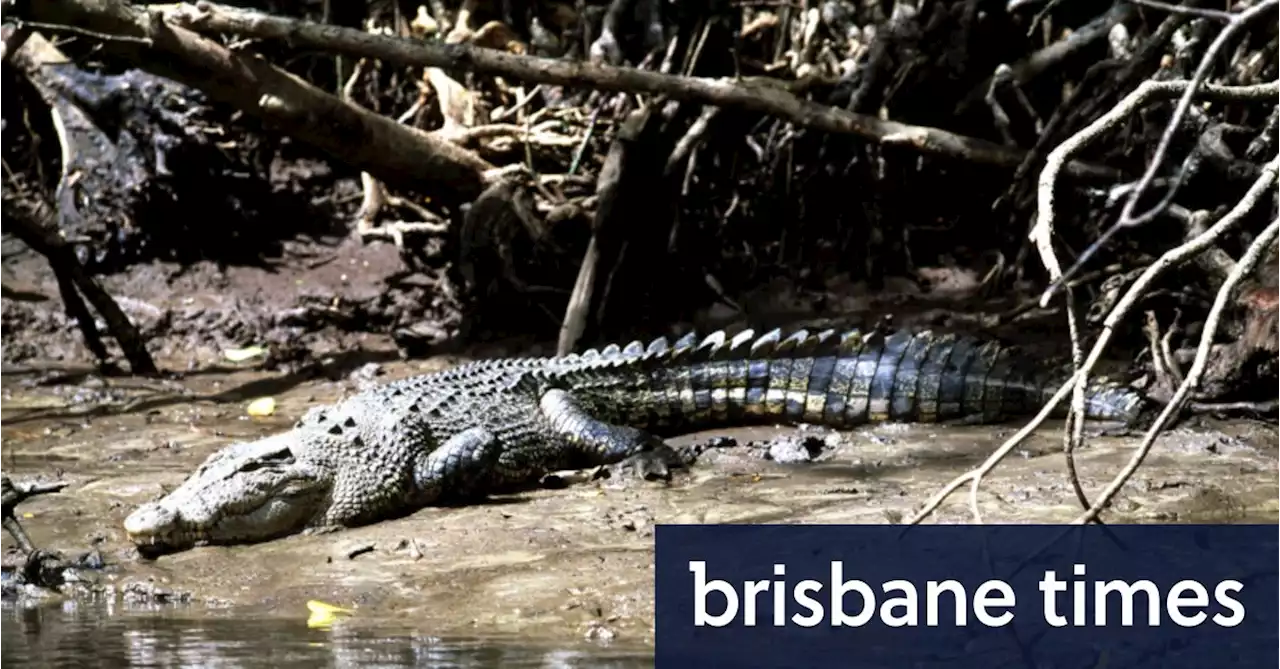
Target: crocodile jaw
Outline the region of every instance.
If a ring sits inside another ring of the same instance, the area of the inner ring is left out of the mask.
[[[198,545],[262,541],[298,532],[324,516],[329,503],[332,481],[323,468],[305,459],[305,447],[296,431],[291,431],[257,441],[234,444],[210,456],[183,484],[160,500],[140,506],[124,520],[124,528],[131,541],[141,549],[154,552],[183,550]]]

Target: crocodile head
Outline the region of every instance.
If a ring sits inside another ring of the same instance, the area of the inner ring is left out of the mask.
[[[309,459],[305,433],[294,430],[255,441],[233,444],[213,454],[182,484],[160,500],[141,506],[126,518],[123,527],[141,552],[154,554],[183,550],[199,545],[256,542],[295,533],[323,518],[328,507],[333,478],[329,468]]]

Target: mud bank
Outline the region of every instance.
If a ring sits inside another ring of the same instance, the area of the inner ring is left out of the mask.
[[[72,483],[63,493],[36,498],[20,508],[35,543],[72,554],[97,547],[110,566],[96,577],[118,596],[189,601],[191,607],[306,618],[308,599],[355,609],[354,624],[401,624],[410,619],[418,629],[436,635],[495,635],[566,641],[587,639],[628,645],[653,643],[653,527],[661,523],[886,523],[908,515],[949,479],[980,461],[1021,424],[967,428],[887,425],[841,433],[815,430],[821,452],[813,462],[781,464],[768,441],[795,429],[727,429],[679,438],[678,445],[719,436],[733,437],[738,448],[709,448],[695,465],[668,483],[641,483],[567,475],[570,486],[505,496],[471,507],[425,509],[406,518],[341,532],[238,547],[204,547],[150,561],[141,559],[125,537],[121,522],[132,509],[178,484],[199,462],[222,445],[286,428],[309,408],[367,384],[439,369],[459,360],[397,361],[393,351],[370,349],[363,356],[391,361],[352,368],[334,356],[305,378],[283,372],[223,368],[189,374],[181,382],[106,378],[80,370],[6,366],[3,375],[3,462],[11,478],[59,477]],[[1247,422],[1200,421],[1168,433],[1109,513],[1110,522],[1277,522],[1277,440],[1275,427]],[[1072,518],[1078,507],[1065,474],[1058,424],[1051,424],[1025,443],[984,485],[979,501],[987,522],[1057,522]],[[1084,488],[1094,494],[1125,464],[1137,438],[1094,438],[1076,460]],[[938,522],[970,522],[966,496],[960,493],[939,511]],[[246,403],[265,395],[276,399],[274,415],[249,418]]]
[[[332,534],[296,537],[252,546],[200,548],[152,561],[141,559],[123,534],[122,521],[135,507],[177,485],[209,454],[229,442],[283,430],[309,409],[369,384],[445,368],[474,356],[550,353],[553,343],[499,341],[409,361],[396,331],[412,330],[425,341],[448,339],[458,317],[443,286],[406,280],[394,246],[343,241],[296,240],[263,266],[142,264],[102,280],[142,331],[166,379],[100,375],[61,308],[56,283],[43,260],[22,248],[6,249],[0,446],[4,472],[15,479],[58,478],[71,483],[62,493],[35,498],[18,509],[36,544],[72,555],[97,549],[109,566],[95,574],[109,596],[140,607],[183,607],[183,616],[307,619],[309,599],[355,610],[347,624],[391,631],[411,621],[418,633],[456,637],[497,636],[549,643],[605,642],[620,647],[653,643],[653,527],[661,523],[887,523],[908,515],[950,479],[980,461],[1022,424],[967,428],[888,425],[836,434],[823,430],[728,429],[674,440],[738,446],[710,449],[669,484],[591,480],[586,473],[567,474],[568,487],[497,497],[473,507],[427,509],[405,518]],[[1253,423],[1199,421],[1167,434],[1107,518],[1112,522],[1277,522],[1276,428]],[[980,503],[987,522],[1063,521],[1078,507],[1065,474],[1058,425],[1048,425],[984,483]],[[948,328],[956,317],[981,311],[958,307],[957,294],[934,295],[935,309],[910,307],[892,294],[832,285],[826,312],[864,317],[917,314],[916,323]],[[1136,444],[1136,438],[1094,438],[1076,460],[1085,489],[1094,494],[1124,465]],[[784,299],[793,288],[751,297],[753,325],[796,323],[818,309]],[[939,510],[939,522],[970,522],[963,493]],[[225,349],[262,345],[270,354],[238,363],[224,358]],[[246,406],[264,396],[276,401],[272,416],[249,417]],[[744,317],[712,308],[697,328]],[[1021,322],[1012,334],[1035,340],[1030,325]]]

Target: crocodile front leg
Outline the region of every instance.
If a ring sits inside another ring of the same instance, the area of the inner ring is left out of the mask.
[[[541,396],[539,407],[553,434],[566,445],[565,458],[556,463],[562,469],[582,469],[616,464],[642,478],[670,478],[669,468],[684,465],[683,459],[659,437],[637,428],[609,423],[596,419],[568,392],[558,389],[550,389]]]
[[[501,444],[493,433],[482,427],[473,427],[457,434],[447,440],[442,445],[420,459],[414,470],[414,479],[421,505],[434,503],[447,493],[451,497],[466,497],[484,493],[486,487],[491,481],[502,450]]]

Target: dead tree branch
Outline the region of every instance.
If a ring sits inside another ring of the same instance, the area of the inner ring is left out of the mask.
[[[592,227],[592,235],[582,261],[560,330],[557,351],[558,355],[567,355],[573,350],[585,330],[600,272],[602,248],[615,252],[617,232],[612,229],[622,217],[618,212],[620,201],[625,202],[628,194],[624,191],[635,179],[635,147],[650,116],[649,109],[633,111],[622,123],[597,178],[597,193],[599,200]],[[604,271],[608,270],[607,262],[615,259],[607,256]]]
[[[1193,365],[1171,400],[1164,408],[1147,432],[1132,458],[1088,509],[1074,520],[1072,524],[1084,524],[1096,519],[1102,510],[1106,508],[1141,465],[1171,417],[1181,410],[1191,391],[1197,387],[1205,372],[1210,354],[1223,312],[1235,289],[1245,277],[1250,276],[1268,248],[1275,244],[1280,230],[1280,219],[1272,221],[1259,237],[1255,239],[1219,290],[1205,322]]]
[[[856,135],[875,142],[910,147],[922,152],[980,163],[1015,168],[1021,163],[1025,152],[935,128],[910,125],[854,113],[799,98],[783,83],[766,78],[731,80],[672,75],[609,65],[520,55],[463,44],[428,43],[282,17],[206,2],[152,7],[153,16],[172,24],[204,33],[231,33],[250,38],[284,40],[296,47],[317,49],[351,56],[371,58],[407,66],[467,70],[537,83],[586,87],[605,91],[664,95],[672,99],[754,111],[785,119],[798,125],[828,132]],[[1074,162],[1066,170],[1075,176],[1117,179],[1116,169]],[[58,0],[50,4],[71,4],[90,0]]]
[[[1274,15],[1280,0],[1266,0],[1242,12],[1226,16],[1227,24],[1205,51],[1192,77],[1187,81],[1181,82],[1181,96],[1159,142],[1144,174],[1129,194],[1118,219],[1098,240],[1083,251],[1067,271],[1056,276],[1042,298],[1041,305],[1045,305],[1050,297],[1088,261],[1090,257],[1121,229],[1137,227],[1152,219],[1168,207],[1181,184],[1181,173],[1171,180],[1167,191],[1161,201],[1142,214],[1135,214],[1137,203],[1154,181],[1156,173],[1162,166],[1174,136],[1179,131],[1193,99],[1202,88],[1210,88],[1205,82],[1211,67],[1216,63],[1218,54],[1230,39],[1244,26],[1265,13]],[[1273,83],[1264,96],[1274,101],[1277,94]]]
[[[1049,274],[1052,286],[1040,297],[1040,307],[1045,307],[1054,294],[1053,285],[1069,285],[1062,282],[1064,274],[1052,245],[1056,175],[1069,157],[1134,115],[1139,107],[1151,99],[1182,93],[1184,97],[1195,89],[1195,81],[1182,80],[1162,82],[1146,81],[1107,113],[1050,152],[1040,178],[1038,188],[1038,217],[1030,235]],[[1087,384],[1090,365],[1081,369],[1077,356],[1075,362],[1076,376],[1071,409],[1068,415],[1068,436],[1065,448],[1070,470],[1071,454],[1082,446],[1083,438],[1084,391]],[[1208,85],[1200,90],[1202,96],[1230,99],[1274,99],[1280,92],[1280,81],[1267,84],[1245,87],[1228,87]],[[1121,219],[1090,247],[1099,248],[1111,234],[1125,226],[1123,213]],[[1075,327],[1072,323],[1073,349],[1077,348]],[[1072,267],[1079,268],[1086,256],[1082,255]],[[1085,498],[1077,485],[1077,493],[1083,503]],[[1073,316],[1068,292],[1069,319]],[[1086,509],[1094,506],[1086,503]]]
[[[1193,82],[1185,80],[1160,82],[1148,80],[1108,112],[1050,152],[1040,176],[1038,193],[1039,205],[1037,222],[1030,234],[1054,285],[1060,285],[1067,276],[1061,268],[1052,249],[1053,226],[1055,215],[1054,203],[1056,179],[1069,157],[1132,115],[1138,107],[1153,98],[1166,98],[1176,94],[1184,94],[1193,88]],[[1243,87],[1207,85],[1198,91],[1204,98],[1233,100],[1274,100],[1280,92],[1280,81]],[[1052,287],[1041,296],[1040,307],[1046,307],[1054,292]]]
[[[1130,19],[1135,12],[1134,7],[1120,1],[1097,19],[1076,30],[1068,37],[1048,45],[1024,59],[1010,65],[1007,77],[1009,82],[1017,86],[1022,86],[1081,53],[1098,41],[1106,38],[1114,26],[1122,24]],[[994,73],[974,87],[957,107],[957,113],[962,114],[971,106],[982,101],[996,77]]]
[[[26,5],[27,17],[47,25],[62,25],[101,33],[146,38],[151,44],[107,42],[106,46],[131,58],[139,67],[204,91],[211,97],[259,117],[277,129],[332,155],[335,159],[389,181],[439,187],[469,202],[485,188],[485,172],[493,167],[471,151],[375,113],[350,104],[251,54],[240,54],[164,18],[166,14],[132,6],[118,0],[49,0]]]
[[[30,555],[36,552],[36,548],[16,518],[15,513],[17,505],[30,498],[46,494],[57,493],[68,486],[69,482],[27,482],[15,484],[7,475],[0,475],[0,517],[3,521],[3,526],[15,540],[24,554]]]
[[[909,524],[917,524],[929,516],[953,493],[965,484],[971,484],[971,494],[976,495],[981,479],[989,473],[1011,452],[1044,422],[1074,387],[1076,383],[1093,369],[1108,345],[1117,325],[1146,292],[1147,288],[1164,272],[1182,264],[1204,252],[1238,224],[1254,208],[1265,193],[1272,192],[1280,166],[1280,157],[1269,162],[1260,177],[1236,205],[1216,223],[1200,235],[1166,252],[1143,272],[1111,310],[1089,355],[1076,372],[1064,382],[1036,416],[992,453],[981,465],[955,478],[929,499],[921,509],[905,522]],[[1094,501],[1093,507],[1103,501],[1099,499]]]
[[[55,273],[66,308],[79,324],[88,346],[102,362],[106,362],[106,351],[98,337],[96,325],[76,291],[82,294],[106,322],[107,329],[120,345],[134,375],[155,376],[159,373],[137,329],[108,293],[101,286],[80,264],[74,253],[56,233],[52,232],[53,206],[42,197],[33,192],[26,195],[27,200],[36,203],[30,207],[9,205],[5,207],[3,218],[10,231],[29,247],[46,258]]]

